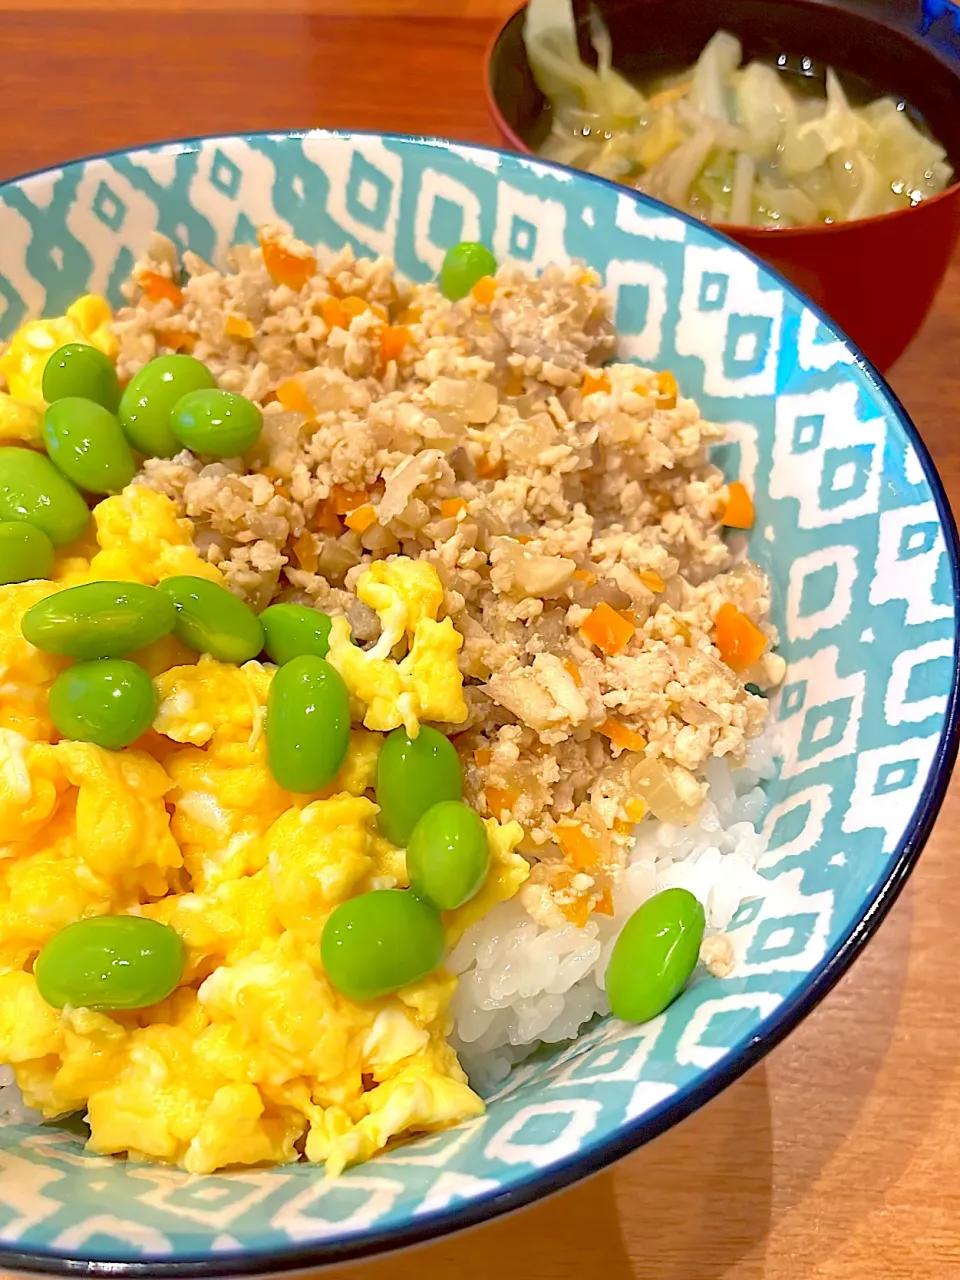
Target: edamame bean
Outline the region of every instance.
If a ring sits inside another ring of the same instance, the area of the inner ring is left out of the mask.
[[[11,446],[0,448],[0,520],[26,521],[40,528],[56,546],[62,546],[76,539],[84,532],[91,514],[78,490],[57,470],[48,457],[31,449]]]
[[[376,786],[376,800],[380,807],[379,824],[382,833],[394,844],[401,847],[406,846],[419,819],[438,802],[462,799],[462,776],[456,751],[445,735],[427,726],[421,726],[417,739],[411,739],[403,728],[398,728],[387,736],[378,758]]]
[[[338,905],[327,920],[321,939],[321,959],[329,980],[342,994],[355,1001],[371,1000],[407,986],[427,976],[440,963],[444,949],[444,933],[439,913],[408,891],[390,889],[367,892]]]
[[[497,264],[495,257],[485,245],[477,242],[462,242],[448,249],[441,266],[439,281],[441,290],[445,297],[454,301],[465,297],[479,280],[496,272]]]
[[[67,396],[49,405],[44,414],[43,433],[50,458],[60,471],[78,487],[94,494],[118,493],[129,484],[137,470],[132,453],[115,415],[94,401]]]
[[[281,786],[298,793],[312,793],[331,782],[341,767],[349,745],[350,723],[349,693],[342,677],[327,661],[314,655],[300,655],[279,667],[270,686],[266,724],[268,760],[273,777]]]
[[[97,581],[65,589],[43,599],[26,611],[21,620],[21,632],[26,640],[41,650],[82,660],[119,657],[141,649],[170,633],[176,620],[176,611],[169,597],[154,587],[132,582]]]
[[[76,921],[56,934],[41,951],[35,965],[35,976],[41,997],[54,1008],[62,1008],[67,1005],[98,1010],[129,1010],[147,1007],[165,999],[178,985],[184,969],[184,948],[180,936],[171,928],[147,917],[125,916],[103,916]]]
[[[48,536],[39,528],[29,523],[16,521],[2,521],[0,525],[0,584],[18,583],[48,577],[53,564],[54,548]]]
[[[251,448],[258,441],[262,427],[262,416],[258,407],[242,396],[217,389],[192,391],[177,402],[170,415],[170,429],[182,445],[198,455],[217,457],[234,457]]]
[[[413,830],[406,849],[406,865],[411,888],[415,894],[441,911],[453,910],[475,896],[485,881],[490,866],[490,852],[486,830],[480,817],[472,808],[458,801],[443,801],[429,809],[419,820]]]
[[[704,909],[689,890],[677,887],[664,890],[647,899],[631,916],[617,937],[606,973],[606,991],[614,1016],[629,1022],[646,1022],[663,1012],[682,991],[697,963],[705,925]]]
[[[70,343],[61,347],[50,356],[44,368],[42,379],[42,397],[49,403],[68,397],[77,397],[94,401],[112,413],[116,413],[121,397],[121,390],[114,365],[106,355],[94,346],[83,343]]]
[[[131,444],[141,453],[149,457],[171,458],[182,449],[181,443],[170,429],[170,414],[175,404],[190,392],[214,388],[216,383],[212,373],[203,363],[188,355],[170,354],[155,358],[134,376],[123,393],[118,413],[121,426]]]
[[[239,665],[257,656],[263,648],[263,629],[258,618],[247,605],[226,588],[203,578],[191,576],[177,576],[166,579],[159,584],[159,590],[172,600],[176,610],[175,633],[181,641],[196,652],[209,654],[219,661]]]
[[[328,652],[331,621],[328,615],[316,609],[293,603],[281,603],[267,607],[259,616],[265,638],[264,647],[269,657],[280,666],[298,656],[309,654],[323,658]]]
[[[131,744],[149,728],[156,716],[158,701],[155,685],[145,671],[133,662],[120,659],[106,659],[76,664],[61,673],[50,689],[49,710],[52,721],[62,736],[72,740],[90,742],[109,750],[119,750]]]

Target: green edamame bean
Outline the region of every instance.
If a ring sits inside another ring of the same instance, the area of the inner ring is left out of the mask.
[[[77,397],[94,401],[112,413],[116,413],[121,397],[121,390],[114,365],[106,355],[94,346],[83,343],[70,343],[61,347],[50,356],[44,368],[42,379],[42,397],[49,403],[68,397]]]
[[[129,484],[137,470],[132,453],[115,415],[94,401],[67,396],[49,405],[44,413],[43,434],[50,459],[64,475],[80,488],[94,494],[118,493]]]
[[[454,301],[465,297],[479,280],[496,272],[497,264],[495,257],[485,245],[477,242],[462,242],[448,249],[442,264],[439,279],[441,291],[446,298]]]
[[[327,661],[314,655],[301,655],[278,667],[269,691],[266,724],[268,760],[273,777],[282,786],[296,793],[312,793],[331,782],[341,767],[349,746],[350,724],[349,694],[342,677]]]
[[[409,985],[427,976],[441,961],[444,949],[444,933],[439,913],[408,891],[390,889],[367,892],[338,905],[327,920],[321,939],[321,959],[330,982],[340,992],[355,1001],[371,1000]]]
[[[328,615],[316,609],[293,603],[281,603],[267,607],[260,615],[260,621],[264,631],[266,653],[276,664],[281,665],[298,656],[309,654],[323,658],[328,652],[331,621]]]
[[[188,355],[170,354],[155,358],[134,376],[123,393],[118,412],[121,427],[134,448],[147,457],[171,458],[182,449],[181,443],[170,429],[170,414],[175,404],[190,392],[213,388],[217,385],[211,371],[199,361]]]
[[[376,800],[380,807],[379,824],[381,831],[391,843],[401,847],[406,846],[417,823],[428,810],[441,801],[462,799],[462,776],[456,751],[445,735],[427,726],[421,726],[418,737],[412,740],[403,728],[398,728],[387,736],[378,758],[376,785]]]
[[[406,865],[411,888],[415,894],[441,911],[456,909],[475,895],[484,884],[490,865],[490,853],[486,830],[480,816],[471,808],[460,801],[444,801],[430,808],[419,820],[413,830],[406,848]]]
[[[50,689],[49,708],[51,719],[62,736],[72,740],[90,742],[109,750],[119,750],[131,744],[149,728],[156,716],[158,699],[153,681],[140,666],[122,659],[104,659],[75,664],[59,675]]]
[[[0,519],[29,522],[42,530],[57,547],[73,541],[83,533],[89,521],[90,511],[77,489],[57,470],[48,457],[31,449],[12,446],[0,448]]]
[[[53,544],[43,530],[29,523],[16,521],[2,521],[0,525],[0,584],[16,583],[47,578],[52,567],[54,556]]]
[[[606,973],[606,989],[613,1015],[629,1022],[646,1022],[662,1013],[682,991],[697,963],[705,925],[704,908],[692,893],[682,888],[671,888],[657,893],[642,904],[627,921],[616,940]]]
[[[175,633],[182,642],[199,653],[207,653],[219,661],[239,665],[256,657],[263,648],[263,629],[258,618],[247,605],[226,588],[203,578],[191,576],[174,576],[161,582],[158,587],[173,603],[176,610]]]
[[[26,640],[41,650],[82,660],[119,657],[139,650],[168,634],[174,627],[176,611],[170,599],[156,588],[135,582],[99,581],[79,585],[57,592],[34,605],[22,616],[21,631]]]
[[[67,1005],[98,1010],[129,1010],[147,1007],[165,999],[178,985],[184,969],[184,947],[180,937],[172,928],[146,917],[124,916],[101,916],[77,921],[56,934],[41,951],[35,966],[35,975],[41,996],[53,1008],[62,1008]]]
[[[262,427],[262,416],[258,407],[242,396],[217,389],[191,391],[177,402],[170,414],[170,429],[182,445],[198,455],[218,457],[234,457],[251,448],[258,441]]]

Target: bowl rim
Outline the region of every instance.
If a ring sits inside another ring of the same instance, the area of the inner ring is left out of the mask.
[[[760,238],[774,235],[779,239],[794,241],[842,233],[854,234],[865,226],[887,224],[960,195],[960,168],[953,182],[942,191],[910,207],[832,224],[819,223],[790,227],[763,226],[755,227],[748,224],[723,223],[699,219],[694,220],[740,242],[739,237],[750,235]],[[483,86],[489,114],[501,136],[519,153],[548,163],[524,142],[504,117],[492,80],[493,60],[507,29],[527,7],[527,0],[523,2],[497,27],[487,43],[483,61]],[[846,12],[853,17],[862,19],[868,25],[880,25],[907,35],[903,31],[867,14],[847,8]],[[943,63],[934,48],[918,45],[918,51],[929,54],[933,60]],[[605,179],[622,190],[645,194],[611,179]],[[568,166],[559,166],[580,173],[587,172]],[[826,3],[825,7],[844,8],[840,5]],[[958,88],[960,88],[960,69],[958,69]],[[676,212],[693,217],[680,210]]]
[[[371,130],[283,128],[157,140],[88,154],[58,165],[46,166],[0,181],[0,195],[30,179],[137,152],[176,148],[178,154],[212,144],[264,139],[282,144],[309,137],[345,144],[359,138],[469,153],[539,168],[628,196],[655,215],[674,217],[745,256],[797,302],[808,308],[850,353],[856,366],[889,405],[892,416],[915,451],[936,507],[949,564],[953,599],[954,649],[951,683],[938,742],[923,790],[897,847],[887,856],[884,877],[860,913],[810,974],[800,992],[783,1002],[697,1080],[619,1127],[615,1134],[597,1139],[540,1173],[525,1177],[507,1190],[496,1190],[405,1223],[363,1233],[276,1248],[182,1255],[171,1261],[95,1258],[17,1249],[0,1240],[0,1267],[27,1275],[82,1276],[106,1280],[185,1280],[190,1277],[219,1280],[248,1275],[271,1276],[345,1263],[438,1239],[530,1205],[608,1167],[688,1117],[751,1069],[799,1025],[845,974],[892,908],[917,862],[945,798],[960,740],[960,540],[947,494],[928,449],[896,393],[850,338],[813,302],[757,254],[689,214],[606,179],[501,148],[429,136]]]

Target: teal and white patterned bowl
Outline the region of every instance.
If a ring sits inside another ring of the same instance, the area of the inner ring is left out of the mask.
[[[787,677],[776,702],[781,761],[769,791],[768,897],[742,907],[734,923],[744,961],[731,979],[700,978],[664,1016],[640,1028],[607,1021],[564,1050],[514,1070],[478,1120],[388,1153],[332,1182],[306,1165],[196,1178],[168,1168],[87,1156],[78,1135],[54,1126],[0,1129],[0,1267],[31,1271],[192,1276],[274,1272],[386,1249],[483,1220],[563,1186],[647,1141],[702,1104],[764,1054],[814,1006],[851,962],[889,907],[914,863],[942,800],[955,750],[957,722],[957,537],[943,489],[917,433],[882,380],[800,295],[750,256],[701,224],[606,182],[509,154],[430,140],[312,132],[179,142],[80,162],[0,186],[0,333],[8,334],[27,316],[56,313],[82,291],[105,291],[113,298],[154,228],[211,260],[266,221],[287,223],[305,240],[394,257],[402,271],[420,281],[434,275],[449,244],[479,238],[532,269],[578,257],[600,271],[614,298],[624,354],[672,370],[706,416],[729,426],[722,461],[755,492],[757,512],[750,553],[772,576]]]

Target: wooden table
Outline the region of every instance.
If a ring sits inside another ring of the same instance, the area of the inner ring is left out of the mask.
[[[908,889],[855,969],[792,1037],[751,1073],[692,1119],[613,1169],[525,1212],[405,1255],[356,1266],[365,1279],[486,1280],[496,1272],[511,1280],[761,1280],[943,1279],[960,1275],[960,1037],[954,959],[960,904],[960,872],[952,842],[960,826],[960,791],[955,787]],[[0,178],[89,152],[176,136],[282,127],[345,126],[431,133],[495,143],[484,103],[481,74],[484,46],[514,0],[203,0],[188,7],[171,0],[80,0],[59,8],[49,0],[0,1]],[[954,504],[960,499],[960,257],[922,334],[892,373],[892,381],[933,452]]]

